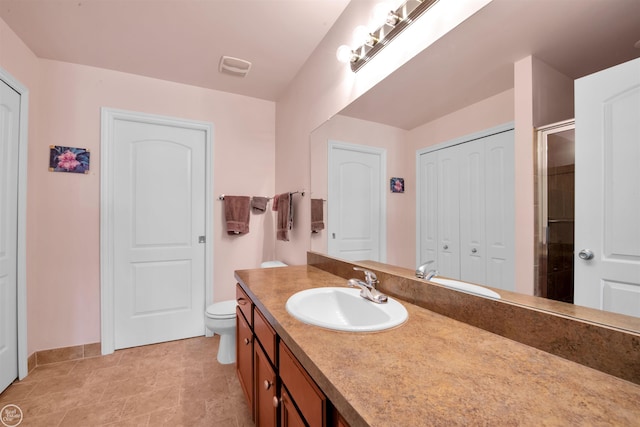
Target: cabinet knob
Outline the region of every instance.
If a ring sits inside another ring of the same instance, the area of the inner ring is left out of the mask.
[[[476,252],[477,254],[477,249],[476,248],[472,248],[471,251],[471,252],[475,254]]]
[[[273,407],[276,408],[279,406],[280,401],[277,396],[274,396],[273,399]]]
[[[269,390],[273,384],[273,382],[271,382],[268,380],[264,380],[264,388],[265,390]]]
[[[245,338],[244,341],[245,345],[249,345],[251,342],[252,341],[248,338]]]
[[[447,244],[446,243],[443,247],[443,250],[448,250],[449,248]]]

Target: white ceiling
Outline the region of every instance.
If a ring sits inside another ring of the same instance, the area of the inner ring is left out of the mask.
[[[275,101],[293,78],[348,4],[350,0],[0,0],[0,16],[38,57],[110,69]],[[248,76],[244,78],[220,74],[217,69],[221,55],[238,57],[249,61],[253,64]]]

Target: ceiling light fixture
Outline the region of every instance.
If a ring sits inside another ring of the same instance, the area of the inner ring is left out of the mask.
[[[356,72],[363,66],[402,31],[438,1],[439,0],[405,0],[403,4],[396,9],[389,12],[384,23],[373,31],[366,33],[369,35],[364,38],[363,44],[356,48],[352,48],[346,45],[340,46],[336,53],[338,60],[345,63],[350,63],[351,71]],[[358,39],[358,43],[362,42]]]

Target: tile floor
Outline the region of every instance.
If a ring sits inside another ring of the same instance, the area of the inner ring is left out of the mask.
[[[254,426],[235,371],[235,364],[222,365],[217,362],[216,355],[219,339],[217,335],[212,338],[201,337],[116,351],[113,355],[38,366],[22,381],[14,383],[0,395],[0,408],[8,404],[18,405],[24,414],[20,427],[33,426],[91,427],[96,426],[210,426],[231,427]]]

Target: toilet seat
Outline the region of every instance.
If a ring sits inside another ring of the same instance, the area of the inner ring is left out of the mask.
[[[237,304],[236,300],[228,300],[226,301],[218,302],[208,306],[206,310],[206,316],[212,319],[230,319],[235,318],[236,314],[236,308]]]

